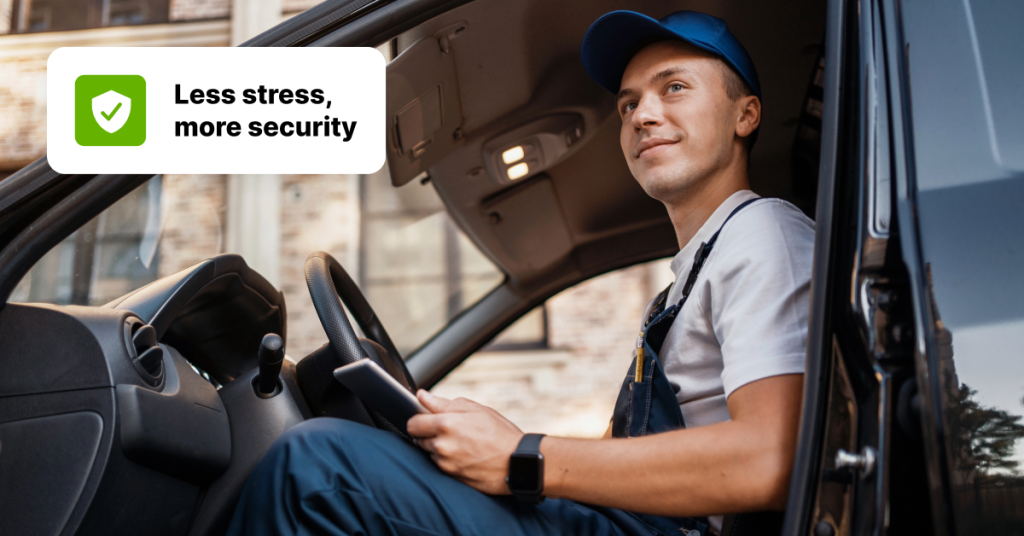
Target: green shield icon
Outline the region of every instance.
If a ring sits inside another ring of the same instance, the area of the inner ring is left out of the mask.
[[[143,77],[136,75],[82,75],[77,78],[75,84],[75,137],[78,144],[84,146],[138,146],[144,144],[146,137],[146,83]]]

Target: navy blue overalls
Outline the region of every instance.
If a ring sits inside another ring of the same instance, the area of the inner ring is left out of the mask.
[[[665,374],[659,355],[666,336],[694,287],[698,275],[714,246],[722,229],[729,220],[742,209],[761,198],[755,198],[742,203],[731,212],[722,225],[707,242],[701,244],[696,251],[693,264],[682,289],[682,295],[678,303],[665,307],[671,285],[658,295],[639,335],[634,359],[620,389],[613,413],[612,426],[612,436],[618,438],[638,437],[685,428],[685,423],[676,394]],[[707,518],[677,518],[634,513],[608,509],[601,512],[624,525],[631,522],[623,516],[633,517],[652,528],[667,534],[691,533],[705,535],[709,526]]]

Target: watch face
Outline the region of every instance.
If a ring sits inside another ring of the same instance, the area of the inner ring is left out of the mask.
[[[542,456],[531,454],[513,454],[510,459],[509,477],[508,484],[510,490],[519,493],[539,493],[541,490],[542,475],[543,469]]]

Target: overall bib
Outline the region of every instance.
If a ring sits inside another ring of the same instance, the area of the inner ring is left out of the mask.
[[[723,227],[736,214],[759,197],[742,203],[733,210],[712,237],[697,249],[692,267],[682,289],[682,296],[678,303],[666,307],[666,302],[671,286],[663,290],[657,297],[639,335],[636,352],[628,373],[624,380],[615,405],[612,422],[612,436],[618,438],[638,437],[680,429],[686,427],[676,394],[665,374],[659,355],[666,336],[693,288],[699,273],[714,246]],[[618,510],[604,513],[615,518],[623,524],[634,524],[638,521],[660,533],[693,536],[704,536],[709,526],[707,518],[678,518],[635,513]],[[634,519],[624,519],[627,515]]]

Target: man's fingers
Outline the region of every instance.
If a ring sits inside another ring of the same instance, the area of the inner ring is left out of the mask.
[[[452,466],[452,460],[449,458],[454,454],[451,443],[443,439],[434,437],[436,438],[422,439],[416,440],[419,447],[430,454],[435,463],[441,462],[445,462]]]
[[[406,426],[408,434],[414,437],[423,438],[433,437],[441,433],[441,415],[435,414],[422,414],[414,416],[408,420]]]
[[[460,398],[453,400],[449,400],[432,394],[422,389],[417,392],[417,397],[425,407],[434,413],[460,413],[487,412],[496,413],[492,409],[471,400],[464,398]]]
[[[476,412],[483,412],[494,411],[489,408],[471,400],[464,398],[458,398],[450,402],[447,412],[467,413]]]
[[[418,446],[425,451],[431,454],[432,457],[437,456],[437,453],[433,438],[418,438],[414,440]]]
[[[449,400],[432,394],[425,390],[421,389],[417,391],[417,397],[424,406],[433,413],[445,413],[452,402]]]

